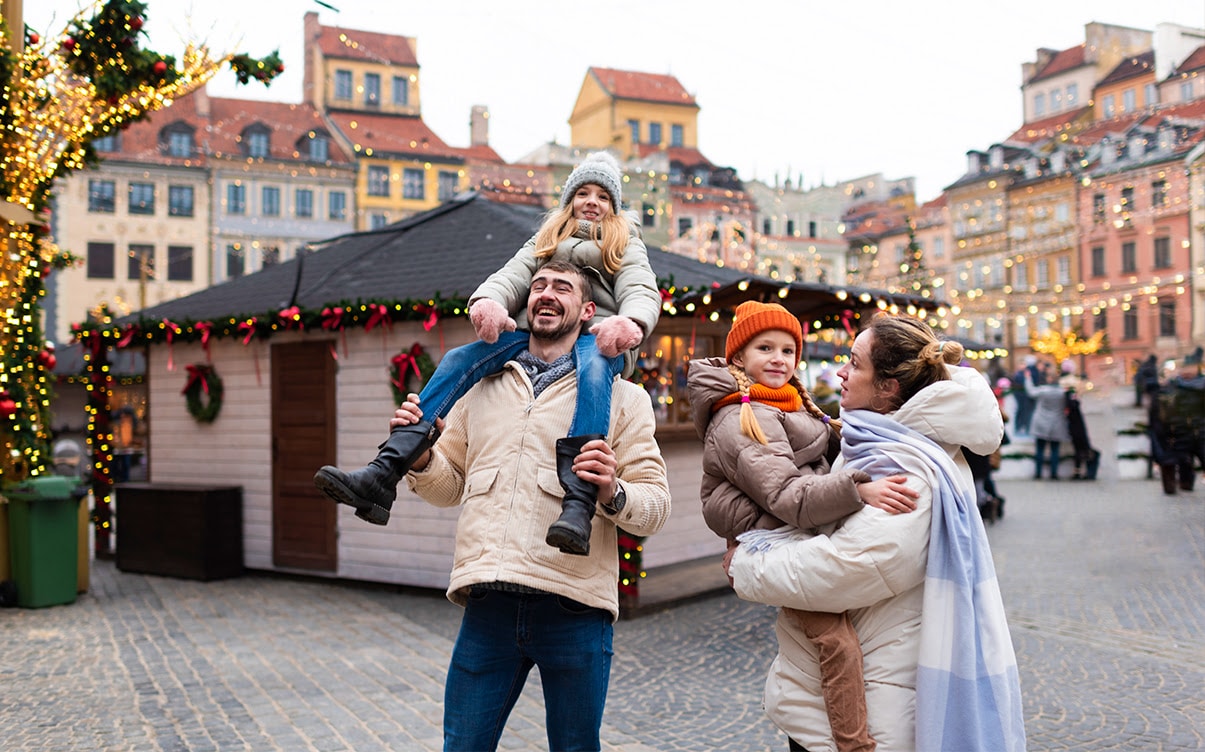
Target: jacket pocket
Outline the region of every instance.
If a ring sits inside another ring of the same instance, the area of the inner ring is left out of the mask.
[[[463,494],[462,507],[457,525],[455,553],[455,566],[478,560],[485,550],[485,543],[494,532],[494,519],[498,504],[492,503],[491,494],[496,484],[499,471],[498,467],[488,467],[473,471],[466,477]]]
[[[607,545],[606,541],[615,539],[602,534],[601,526],[607,523],[596,513],[591,522],[590,555],[584,556],[566,554],[546,542],[547,529],[560,515],[564,491],[554,469],[541,468],[537,473],[537,483],[541,497],[533,507],[537,512],[533,514],[527,527],[528,553],[541,566],[568,574],[571,579],[588,581],[601,576],[606,576],[606,556],[599,556],[597,552]]]

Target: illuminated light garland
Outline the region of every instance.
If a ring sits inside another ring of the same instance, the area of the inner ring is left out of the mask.
[[[50,230],[41,219],[56,178],[84,167],[95,158],[91,143],[121,130],[202,86],[225,64],[267,84],[283,67],[275,53],[262,61],[244,56],[212,57],[205,47],[189,44],[179,62],[139,47],[146,5],[138,0],[99,0],[72,19],[60,35],[25,33],[25,47],[17,54],[10,45],[9,19],[0,15],[0,211],[0,241],[6,252],[0,255],[0,389],[10,394],[15,410],[0,422],[0,483],[47,473],[52,459],[49,455],[50,360],[39,356],[46,351],[40,312],[45,276],[76,261],[46,240]],[[86,439],[91,460],[97,552],[108,553],[114,438],[108,419],[114,381],[106,352],[119,341],[105,320],[100,325],[78,333],[85,346],[88,427]]]

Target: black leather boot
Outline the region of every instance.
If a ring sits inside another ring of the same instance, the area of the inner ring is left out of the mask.
[[[396,498],[396,486],[417,459],[433,445],[440,433],[430,422],[421,422],[392,429],[389,438],[379,448],[378,454],[367,466],[349,473],[332,466],[323,466],[314,477],[314,485],[333,501],[355,507],[356,516],[373,524],[385,525],[388,521],[392,504]]]
[[[558,439],[556,443],[557,475],[565,493],[562,503],[562,512],[558,520],[549,527],[545,541],[565,553],[575,555],[588,555],[591,532],[591,520],[594,515],[597,501],[597,486],[578,477],[572,469],[575,458],[579,455],[584,444],[596,439],[604,439],[605,435],[589,434]]]
[[[1167,464],[1160,464],[1160,475],[1164,492],[1166,495],[1176,495],[1177,491],[1176,474],[1176,464],[1165,463]]]

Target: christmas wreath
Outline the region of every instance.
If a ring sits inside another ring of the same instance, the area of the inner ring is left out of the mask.
[[[401,406],[409,392],[420,392],[430,379],[435,369],[434,362],[417,341],[407,352],[400,352],[391,359],[391,373],[390,384],[395,404]]]
[[[198,423],[212,423],[221,411],[223,391],[222,381],[212,366],[204,364],[187,365],[188,380],[182,392],[186,398],[187,409]]]

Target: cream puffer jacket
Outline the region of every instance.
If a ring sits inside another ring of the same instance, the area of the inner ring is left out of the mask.
[[[921,478],[932,475],[923,468],[904,468],[909,485],[919,492],[916,511],[892,515],[868,505],[825,535],[809,537],[803,534],[757,555],[739,547],[729,570],[738,596],[751,601],[799,609],[849,613],[861,640],[870,730],[881,752],[903,752],[915,750],[915,687],[919,648],[920,617],[930,529],[932,490]],[[982,376],[971,368],[950,367],[951,379],[923,389],[891,417],[937,442],[949,453],[971,486],[972,480],[959,446],[987,455],[997,447],[1004,429],[997,402]],[[766,682],[765,707],[774,724],[811,752],[835,752],[821,694],[816,648],[789,619],[779,616],[776,625],[779,649]]]
[[[726,405],[713,413],[712,405],[736,391],[737,385],[723,357],[690,360],[687,376],[691,412],[697,433],[704,440],[703,475],[700,491],[705,522],[719,536],[730,539],[752,528],[773,529],[788,524],[805,530],[837,521],[864,506],[855,484],[871,478],[861,471],[830,473],[830,460],[840,448],[835,432],[819,419],[802,409],[790,413],[756,401],[750,404],[768,442],[764,446],[740,431],[741,404]]]
[[[647,392],[630,382],[617,380],[613,386],[609,443],[618,461],[617,476],[628,498],[625,507],[613,518],[600,506],[593,520],[589,556],[568,555],[544,542],[549,525],[559,517],[564,491],[557,478],[555,442],[566,434],[575,410],[576,381],[574,372],[558,380],[534,399],[532,385],[521,367],[511,361],[499,374],[483,379],[455,404],[425,468],[407,476],[411,490],[436,507],[462,506],[457,524],[454,563],[447,595],[455,604],[464,605],[471,585],[499,580],[559,594],[618,616],[618,578],[617,525],[636,536],[650,536],[659,531],[670,514],[670,495],[665,464],[654,436],[655,419]]]
[[[583,325],[583,333],[606,317],[618,314],[637,322],[647,339],[659,320],[662,302],[656,278],[651,268],[646,248],[634,224],[619,269],[612,275],[603,267],[601,250],[585,228],[580,228],[573,237],[560,243],[552,257],[535,258],[535,235],[500,269],[485,280],[470,297],[470,304],[481,298],[489,298],[503,305],[515,319],[519,329],[527,329],[526,307],[530,285],[537,270],[550,261],[555,260],[571,262],[584,270],[592,283],[596,315]],[[639,350],[639,346],[625,354],[625,376],[632,373]]]

